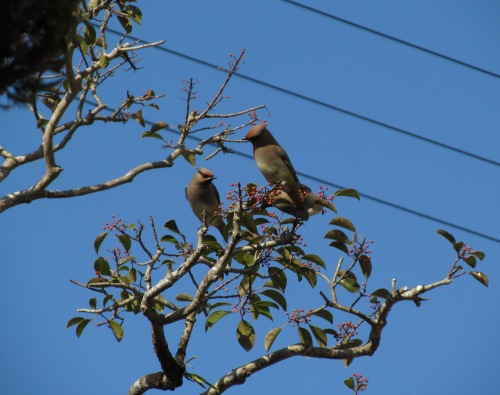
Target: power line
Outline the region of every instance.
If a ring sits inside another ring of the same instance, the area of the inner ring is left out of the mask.
[[[354,112],[340,107],[302,94],[258,79],[241,73],[236,73],[234,76],[277,91],[303,100],[344,114],[396,132],[440,147],[475,159],[487,163],[500,167],[500,162],[475,154],[470,152],[417,134],[389,124]],[[214,69],[218,70],[219,66],[192,56],[161,46],[155,46],[153,48]],[[127,36],[144,44],[150,43],[132,35]],[[116,30],[108,28],[109,32],[119,35],[123,34]]]
[[[438,52],[401,39],[379,31],[367,27],[337,16],[297,2],[292,0],[280,0],[284,2],[326,17],[370,33],[390,40],[402,44],[438,57],[452,62],[476,71],[498,78],[500,78],[500,74],[488,70],[454,58]]]
[[[360,192],[360,196],[366,199],[386,206],[401,211],[448,226],[453,227],[457,229],[494,242],[500,243],[500,239],[448,221],[415,210],[401,205],[387,201],[369,194]],[[345,189],[346,187],[332,182],[303,172],[297,171],[297,174],[305,179],[317,182],[321,184],[340,189]],[[242,157],[253,161],[254,159],[252,155],[237,150],[231,149],[232,153]],[[199,142],[204,139],[194,136],[188,134],[188,138]],[[177,134],[180,134],[179,130],[172,128],[168,128],[166,129]],[[155,123],[145,119],[145,123],[151,126]],[[107,106],[106,110],[112,112],[117,110]],[[86,104],[97,105],[89,100],[86,100]]]

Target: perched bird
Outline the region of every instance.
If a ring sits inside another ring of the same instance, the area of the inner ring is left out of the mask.
[[[294,204],[296,211],[294,215],[301,219],[308,220],[308,215],[304,205],[304,197],[301,189],[301,185],[294,168],[287,154],[267,128],[267,124],[263,123],[255,126],[249,130],[244,139],[251,142],[253,146],[253,154],[257,165],[268,182],[274,184],[279,183],[283,190],[290,197]]]
[[[219,194],[215,186],[212,182],[216,177],[209,169],[199,167],[197,171],[189,184],[185,187],[185,194],[193,212],[198,217],[199,221],[203,221],[203,216],[205,212],[209,219],[213,216],[215,212],[220,211],[220,207],[221,203]],[[216,227],[223,236],[225,224],[223,220],[220,219],[211,225]]]
[[[324,208],[328,208],[336,212],[335,206],[325,198],[323,198],[314,193],[308,186],[302,184],[301,189],[304,195],[304,205],[309,216],[312,216],[321,213]],[[297,217],[299,213],[292,200],[286,192],[282,190],[277,189],[269,192],[269,204],[277,208],[286,213]]]

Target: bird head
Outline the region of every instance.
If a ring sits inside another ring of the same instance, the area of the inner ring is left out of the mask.
[[[204,181],[211,182],[212,180],[217,178],[210,170],[205,168],[199,167],[198,169],[197,167],[198,174],[201,180]]]
[[[267,127],[267,123],[263,123],[261,124],[253,126],[250,130],[249,130],[244,138],[244,140],[250,141],[258,139],[266,129]]]

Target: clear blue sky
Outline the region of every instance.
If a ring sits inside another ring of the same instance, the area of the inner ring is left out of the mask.
[[[248,48],[242,74],[289,90],[498,162],[500,142],[500,79],[349,26],[282,1],[255,1],[250,2],[200,1],[171,2],[151,1],[139,3],[144,15],[143,25],[133,33],[148,41],[166,39],[166,47],[223,67],[229,60],[228,55]],[[154,216],[158,225],[172,218],[193,241],[198,223],[184,198],[184,187],[194,172],[188,163],[180,159],[173,168],[153,171],[138,177],[133,183],[111,191],[74,199],[38,201],[9,210],[1,216],[2,299],[0,379],[3,394],[124,394],[139,376],[160,370],[152,349],[147,321],[141,316],[127,316],[124,339],[119,345],[108,330],[89,326],[79,340],[65,325],[79,307],[85,307],[92,294],[69,283],[69,279],[85,281],[92,277],[95,254],[91,244],[113,213],[131,222]],[[395,276],[399,286],[425,284],[445,277],[454,258],[450,245],[434,231],[442,227],[488,255],[479,268],[491,278],[488,290],[469,276],[426,296],[431,298],[418,309],[412,303],[398,304],[390,316],[380,348],[373,357],[357,360],[346,370],[341,362],[294,358],[250,377],[245,385],[231,389],[227,394],[349,394],[342,381],[355,371],[370,378],[367,395],[465,395],[497,393],[500,311],[495,303],[500,297],[500,243],[363,198],[359,201],[338,199],[339,214],[353,220],[362,235],[375,240],[372,257],[374,265],[372,287],[388,287]],[[233,79],[220,111],[236,111],[264,103],[270,111],[269,128],[287,151],[298,171],[499,239],[500,166],[487,163],[240,78]],[[430,0],[411,2],[385,1],[307,1],[307,5],[488,70],[500,74],[500,3],[496,1]],[[53,187],[62,189],[104,182],[143,162],[162,159],[165,155],[156,139],[141,139],[142,128],[134,122],[124,125],[97,125],[81,130],[57,161],[65,169]],[[136,96],[151,88],[167,96],[159,102],[162,110],[145,109],[144,116],[151,121],[163,120],[173,125],[183,121],[185,104],[181,90],[184,78],[198,78],[198,107],[202,108],[225,78],[221,72],[151,48],[140,53],[143,69],[110,79],[104,96],[110,106],[117,106],[128,90]],[[226,327],[220,323],[205,335],[201,327],[187,353],[196,356],[195,372],[213,381],[243,363],[264,354],[263,339],[267,328],[280,325],[285,317],[279,315],[257,332],[257,345],[248,354],[236,343],[234,321]],[[16,108],[1,114],[1,144],[19,155],[37,148],[39,135],[29,111]],[[201,164],[218,175],[217,186],[223,197],[233,181],[262,183],[264,179],[252,161],[236,155],[218,156]],[[302,232],[310,247],[333,267],[340,255],[323,238],[332,215],[311,218]],[[1,195],[27,187],[42,174],[43,166],[36,164],[18,171],[0,185]],[[293,308],[319,305],[318,291],[302,285],[288,288]],[[193,383],[187,383],[175,393],[190,394],[201,392]],[[289,331],[278,345],[296,341],[296,332]],[[316,190],[320,184],[303,176],[302,181]],[[236,145],[236,150],[250,154],[250,145]],[[178,328],[167,334],[177,336]]]

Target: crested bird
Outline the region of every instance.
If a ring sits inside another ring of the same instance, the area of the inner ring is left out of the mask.
[[[190,205],[193,212],[198,218],[202,222],[205,212],[209,219],[217,212],[220,211],[221,202],[219,194],[216,187],[212,182],[216,177],[209,169],[199,167],[190,182],[185,189],[185,195]],[[220,218],[211,225],[216,227],[223,236],[224,234],[225,222]]]
[[[301,184],[301,189],[304,195],[304,205],[309,216],[313,216],[322,212],[325,207],[336,212],[336,208],[328,199],[319,196],[311,190],[308,186]],[[269,192],[268,196],[269,200],[269,204],[290,215],[297,217],[299,213],[290,196],[283,190],[276,189]]]
[[[272,184],[278,184],[291,199],[294,205],[294,215],[301,219],[308,220],[308,214],[304,204],[304,196],[301,190],[301,185],[295,170],[287,154],[271,133],[267,128],[267,124],[263,123],[251,128],[247,133],[244,139],[251,142],[253,146],[253,155],[258,167],[268,182]]]

